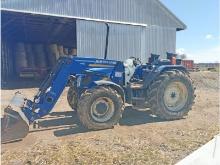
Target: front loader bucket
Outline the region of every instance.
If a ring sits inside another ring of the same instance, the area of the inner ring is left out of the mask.
[[[9,106],[4,111],[5,114],[4,115],[3,119],[1,119],[1,143],[6,143],[19,140],[23,138],[28,134],[29,130],[29,126],[25,120],[22,117],[20,113],[24,113],[22,112],[18,113],[18,112],[14,110]]]

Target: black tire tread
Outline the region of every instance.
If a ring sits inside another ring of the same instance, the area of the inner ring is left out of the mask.
[[[97,88],[86,90],[81,96],[78,103],[78,112],[77,114],[82,125],[91,130],[100,130],[104,129],[113,128],[119,121],[122,116],[123,111],[124,109],[124,105],[122,97],[119,95],[117,91],[109,87],[105,86],[102,86]],[[111,121],[107,123],[97,124],[88,119],[86,109],[88,108],[87,106],[92,98],[100,92],[101,92],[104,91],[116,96],[119,103],[119,108],[118,110],[120,115],[119,116],[115,116],[114,120]]]
[[[195,93],[195,89],[193,86],[193,82],[189,74],[186,73],[178,70],[169,70],[171,71],[166,71],[160,75],[154,81],[150,86],[148,90],[148,102],[151,110],[153,114],[163,119],[168,120],[173,120],[182,118],[188,114],[188,113],[192,108],[196,96],[194,93]],[[160,106],[158,103],[157,93],[161,84],[163,84],[164,81],[168,79],[171,79],[177,77],[182,77],[185,79],[189,80],[190,84],[191,86],[192,84],[192,92],[193,94],[192,97],[188,103],[188,104],[184,110],[171,115],[170,113],[165,113],[164,109],[160,107]]]
[[[78,102],[76,90],[74,86],[70,86],[67,94],[67,100],[70,107],[75,110],[77,109],[77,102]]]

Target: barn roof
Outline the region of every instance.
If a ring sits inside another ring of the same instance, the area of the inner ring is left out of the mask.
[[[127,24],[133,24],[143,26],[154,26],[169,27],[176,28],[176,30],[182,30],[186,29],[186,25],[180,20],[167,8],[158,0],[103,0],[21,0],[1,0],[1,10],[6,11],[29,13],[35,14],[48,15],[62,17],[66,17],[80,19],[85,19],[89,20],[110,22],[115,23],[119,22]]]

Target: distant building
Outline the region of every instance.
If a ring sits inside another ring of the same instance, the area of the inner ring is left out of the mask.
[[[203,68],[219,68],[220,67],[220,63],[198,63],[194,65],[198,66],[196,67]]]

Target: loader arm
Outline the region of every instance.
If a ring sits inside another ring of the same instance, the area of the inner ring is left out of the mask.
[[[46,115],[51,111],[62,93],[68,81],[70,75],[75,75],[81,73],[85,70],[85,66],[81,65],[76,61],[69,58],[61,58],[46,79],[42,84],[37,94],[34,98],[31,108],[29,108],[23,109],[23,111],[27,117],[30,122],[34,122],[33,121]],[[30,111],[31,109],[32,113]]]
[[[21,139],[27,135],[28,131],[29,124],[33,123],[36,120],[50,113],[59,98],[67,84],[70,77],[74,75],[76,82],[78,95],[80,95],[80,90],[94,87],[98,85],[94,82],[101,80],[104,77],[108,79],[121,85],[123,85],[124,80],[122,75],[124,69],[123,67],[123,63],[116,61],[107,60],[91,58],[69,57],[63,57],[58,60],[58,62],[51,72],[44,81],[40,87],[37,94],[35,95],[33,100],[25,99],[20,93],[16,93],[8,107],[5,110],[5,115],[3,124],[2,129],[2,142],[13,141],[17,139]],[[90,78],[85,85],[81,81],[86,77],[90,77]],[[120,72],[122,74],[117,74]]]
[[[118,84],[123,85],[124,80],[123,75],[124,68],[123,63],[117,61],[107,60],[92,58],[83,58],[71,56],[66,56],[59,59],[56,65],[51,72],[46,78],[43,82],[33,100],[28,99],[18,92],[16,93],[11,102],[7,108],[5,108],[5,113],[1,131],[2,133],[2,143],[16,140],[17,139],[21,139],[26,136],[29,130],[29,125],[36,120],[41,118],[49,114],[53,108],[63,91],[67,84],[70,77],[74,76],[76,81],[74,82],[77,86],[77,93],[80,97],[80,93],[89,88],[90,89],[98,85],[95,82],[106,78]],[[86,79],[86,83],[82,81]]]
[[[30,108],[23,109],[23,111],[27,117],[30,122],[34,122],[33,121],[42,117],[50,113],[63,91],[68,82],[70,75],[72,75],[76,77],[78,81],[77,80],[77,85],[80,90],[81,85],[80,82],[81,78],[82,78],[89,74],[89,73],[92,74],[92,79],[89,86],[87,87],[91,88],[93,84],[95,87],[96,83],[91,83],[100,79],[99,78],[105,75],[111,76],[114,70],[117,65],[117,61],[103,60],[99,60],[91,58],[65,57],[61,57],[63,58],[60,58],[57,64],[43,83],[39,89],[39,91],[35,97]],[[106,64],[101,64],[104,63]],[[29,111],[31,110],[32,112]]]
[[[79,64],[64,58],[59,60],[57,64],[41,85],[37,94],[34,98],[33,101],[26,98],[19,92],[16,92],[10,103],[8,107],[5,108],[4,112],[4,116],[2,124],[1,131],[2,136],[1,139],[1,143],[5,143],[21,139],[27,135],[29,131],[29,125],[36,120],[48,114],[52,109],[56,103],[59,97],[66,85],[71,71],[67,69],[74,63],[79,69],[83,68]]]

